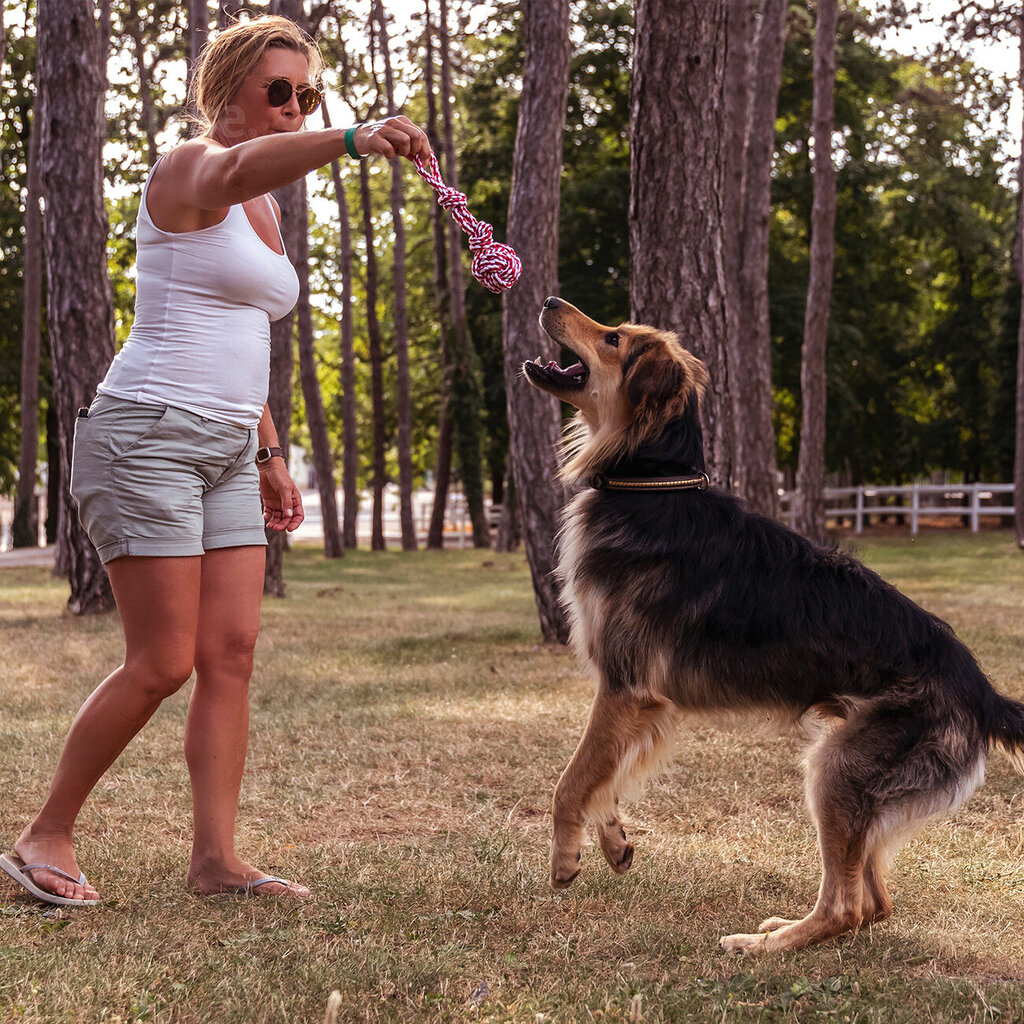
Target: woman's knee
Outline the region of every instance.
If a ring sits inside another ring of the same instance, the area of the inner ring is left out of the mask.
[[[228,676],[234,679],[247,681],[253,670],[255,649],[259,630],[235,629],[216,638],[209,638],[200,643],[196,653],[196,669],[198,677]]]
[[[190,652],[160,657],[145,655],[125,658],[124,671],[129,677],[133,686],[145,693],[153,700],[161,701],[177,693],[191,677],[194,665],[193,655]]]

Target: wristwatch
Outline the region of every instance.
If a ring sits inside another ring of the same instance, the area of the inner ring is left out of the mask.
[[[262,466],[266,464],[274,457],[283,457],[283,451],[281,447],[269,447],[265,446],[258,449],[255,456],[255,462],[257,466]]]

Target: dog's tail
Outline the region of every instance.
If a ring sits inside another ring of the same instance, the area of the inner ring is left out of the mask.
[[[999,749],[1009,757],[1018,771],[1024,775],[1024,704],[1003,695],[993,690],[987,704],[983,728],[990,744]]]

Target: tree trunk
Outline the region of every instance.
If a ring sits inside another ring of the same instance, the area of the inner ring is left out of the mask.
[[[402,549],[408,551],[418,549],[412,506],[413,477],[411,447],[412,424],[406,280],[406,239],[403,215],[404,201],[402,174],[402,157],[391,160],[391,204],[392,226],[395,237],[393,255],[393,304],[396,357],[396,393],[398,436],[399,501]],[[394,80],[384,8],[381,0],[375,0],[373,7],[378,26],[381,54],[383,59],[388,117],[401,113],[395,105]]]
[[[801,430],[795,498],[797,531],[812,539],[823,539],[825,535],[824,482],[825,466],[826,366],[826,344],[833,273],[836,196],[835,172],[832,161],[832,137],[834,118],[835,40],[837,0],[819,0],[814,44],[813,151],[813,193],[810,250],[810,267],[801,362]]]
[[[152,81],[152,70],[147,61],[147,50],[142,17],[139,8],[138,0],[132,0],[129,9],[130,34],[133,44],[141,108],[141,126],[147,140],[146,156],[148,165],[151,169],[157,159],[156,125],[153,114]]]
[[[296,309],[300,376],[312,451],[311,455],[321,504],[325,558],[338,558],[343,556],[343,546],[338,517],[333,455],[328,436],[326,418],[320,385],[317,375],[313,325],[309,294],[309,275],[308,212],[305,179],[297,183],[300,190],[300,218],[303,229],[296,234],[299,247],[295,260],[301,288]]]
[[[522,538],[512,464],[510,460],[507,465],[506,474],[503,491],[503,500],[497,538],[494,550],[507,553],[517,550]]]
[[[285,462],[289,464],[294,360],[295,310],[270,325],[271,337],[270,376],[268,394],[268,405],[279,439]],[[281,211],[281,231],[287,253],[300,278],[300,289],[302,277],[299,257],[303,250],[302,238],[306,231],[304,195],[304,181],[299,181],[272,192]],[[287,543],[286,531],[266,530],[268,544],[263,594],[281,598],[285,597],[285,586],[283,580],[283,558]]]
[[[778,514],[777,473],[771,387],[771,342],[768,299],[769,232],[774,131],[784,48],[787,0],[762,0],[756,42],[753,46],[747,0],[731,0],[727,65],[728,187],[725,209],[724,249],[727,271],[728,361],[735,448],[734,485],[752,509],[772,517]]]
[[[454,440],[461,478],[472,527],[475,547],[489,547],[489,530],[484,509],[484,496],[480,433],[480,411],[482,399],[477,358],[469,333],[465,309],[465,289],[462,259],[462,234],[459,227],[446,218],[449,246],[449,288],[454,341],[449,406],[454,428]],[[440,0],[439,9],[442,125],[446,183],[454,188],[458,187],[452,115],[452,93],[447,10],[447,0]]]
[[[559,601],[554,575],[556,561],[554,543],[564,494],[556,472],[561,420],[558,400],[522,381],[522,364],[552,346],[539,327],[538,316],[546,296],[557,293],[559,203],[562,145],[570,60],[568,0],[533,0],[524,7],[526,56],[514,151],[507,240],[523,261],[523,272],[517,284],[503,296],[503,342],[511,461],[520,521],[530,568],[542,634],[547,641],[566,642],[569,628]]]
[[[189,57],[186,68],[186,95],[190,94],[192,81],[199,56],[208,39],[209,33],[209,11],[208,0],[187,0],[188,6],[188,31]]]
[[[1021,310],[1018,331],[1018,351],[1016,393],[1016,425],[1014,481],[1015,530],[1018,547],[1024,550],[1024,141],[1023,141],[1019,168],[1018,187],[1019,202],[1018,219],[1017,254],[1018,272],[1021,285]],[[1018,17],[1018,31],[1020,51],[1019,84],[1024,89],[1024,13]]]
[[[726,192],[722,154],[726,146],[724,89],[727,17],[725,6],[713,0],[697,0],[683,5],[671,0],[637,0],[631,111],[630,261],[632,319],[675,331],[683,344],[705,363],[712,382],[701,405],[707,470],[715,484],[731,488],[734,480],[734,436],[726,351],[726,270],[723,257],[723,221],[721,197]]]
[[[42,124],[37,98],[30,131],[27,173],[23,280],[23,336],[21,370],[19,472],[12,531],[13,547],[35,547],[39,544],[38,503],[35,492],[39,439],[39,392],[43,241],[39,165]]]
[[[371,367],[371,390],[373,417],[372,506],[371,550],[385,550],[386,542],[383,527],[383,494],[385,483],[385,409],[384,405],[382,340],[376,308],[378,285],[374,232],[372,220],[372,205],[367,164],[363,160],[359,167],[363,230],[366,248],[366,304],[368,343]]]
[[[94,4],[86,0],[40,0],[37,10],[37,92],[41,99],[40,180],[47,204],[44,231],[47,284],[47,325],[53,359],[54,391],[60,440],[60,478],[68,482],[77,409],[89,403],[114,354],[113,296],[107,273],[106,246],[108,223],[103,200],[102,147],[106,129],[101,114],[107,79],[101,57],[107,46],[98,34]],[[63,495],[58,545],[67,565],[71,591],[68,607],[76,615],[112,609],[114,599],[100,559],[81,527],[69,497]]]
[[[341,176],[339,160],[332,160],[331,170],[339,216],[339,244],[338,255],[342,307],[340,329],[341,373],[341,401],[343,432],[343,506],[342,539],[345,547],[355,549],[358,545],[357,529],[359,496],[358,491],[358,445],[352,293],[352,244],[348,202]],[[325,101],[322,106],[325,127],[330,128],[331,122]]]
[[[427,542],[428,549],[442,549],[444,545],[444,524],[450,480],[453,439],[453,426],[450,410],[451,364],[451,321],[446,244],[446,213],[435,203],[430,203],[433,240],[435,302],[438,314],[441,380],[435,485]],[[430,19],[430,0],[425,0],[425,35],[426,45],[424,75],[427,114],[426,127],[429,142],[439,161],[442,177],[447,180],[443,149],[437,131],[437,119],[434,86],[434,64],[433,31]]]

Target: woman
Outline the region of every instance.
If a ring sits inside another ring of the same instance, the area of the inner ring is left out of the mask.
[[[186,724],[185,752],[192,788],[195,834],[186,883],[201,894],[237,892],[309,895],[306,887],[264,873],[235,854],[234,826],[248,735],[248,687],[258,629],[265,561],[264,523],[274,530],[294,530],[304,519],[300,496],[286,469],[266,401],[269,373],[269,323],[292,310],[299,284],[282,245],[278,208],[268,193],[343,155],[430,156],[426,135],[404,117],[347,129],[298,132],[321,98],[313,83],[323,67],[315,44],[288,19],[266,16],[230,27],[206,49],[195,74],[194,97],[204,131],[157,161],[144,188],[138,223],[136,318],[128,340],[112,364],[91,408],[78,419],[71,487],[84,525],[106,565],[125,635],[125,661],[87,699],[71,727],[48,798],[0,867],[41,900],[79,906],[101,898],[80,872],[71,841],[75,819],[92,788],[163,701],[197,672]]]

